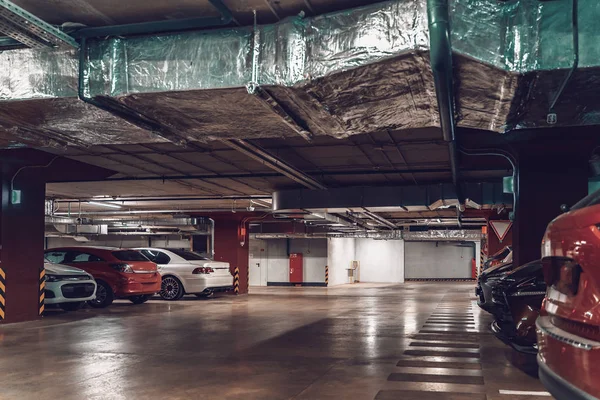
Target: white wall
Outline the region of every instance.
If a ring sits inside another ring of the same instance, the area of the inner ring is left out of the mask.
[[[47,248],[74,246],[105,246],[129,248],[140,247],[145,247],[149,246],[149,242],[148,237],[136,236],[123,236],[110,235],[98,237],[98,239],[85,242],[78,242],[71,238],[55,238],[51,237],[47,238]],[[190,243],[189,239],[184,239],[178,236],[157,236],[151,238],[151,245],[155,247],[180,248],[190,248]]]
[[[384,240],[362,239],[356,239],[355,252],[355,259],[360,261],[360,282],[400,283],[404,282],[404,240]]]
[[[286,239],[271,239],[267,240],[267,282],[289,282],[289,257],[287,253],[287,244]]]
[[[261,257],[262,268],[266,268],[267,275],[266,282],[289,282],[289,260],[287,239],[273,239],[259,240],[250,238],[250,248],[254,250],[251,253],[250,265],[257,262],[257,258]],[[289,239],[289,253],[301,253],[303,256],[303,282],[308,283],[325,283],[325,268],[327,264],[327,239]],[[257,254],[255,244],[258,242],[264,243],[265,251],[261,254]],[[252,279],[254,284],[261,281],[258,279]],[[252,273],[263,272],[259,270],[251,270]]]
[[[473,247],[463,247],[456,245],[459,243],[431,242],[405,242],[405,272],[406,278],[420,279],[425,278],[457,278],[466,279],[471,278],[471,261],[474,255]],[[474,258],[478,259],[479,255]]]
[[[352,261],[355,260],[355,239],[351,238],[330,238],[328,241],[328,255],[329,277],[329,286],[333,286],[348,283],[347,270],[350,266]]]

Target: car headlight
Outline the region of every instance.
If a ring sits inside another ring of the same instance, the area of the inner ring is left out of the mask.
[[[61,281],[62,279],[59,275],[46,274],[46,281],[49,282],[54,282]]]

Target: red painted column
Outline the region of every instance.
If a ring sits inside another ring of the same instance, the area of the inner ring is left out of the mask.
[[[44,212],[45,186],[44,173],[38,169],[25,169],[18,174],[14,182],[14,188],[21,191],[21,204],[11,204],[11,180],[19,167],[3,165],[1,176],[2,185],[0,215],[0,266],[5,274],[5,319],[0,323],[8,323],[32,320],[39,318],[39,273],[44,261],[44,231],[45,227]]]
[[[215,222],[215,236],[214,240],[215,252],[215,260],[220,261],[229,262],[232,274],[235,268],[239,268],[240,278],[240,294],[248,293],[249,260],[248,229],[247,223],[244,223],[244,219],[250,216],[248,213],[234,213],[229,214],[216,214],[211,216]]]

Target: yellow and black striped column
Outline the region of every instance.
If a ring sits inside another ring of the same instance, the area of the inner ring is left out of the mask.
[[[39,276],[39,316],[40,314],[41,316],[44,311],[45,307],[44,303],[45,297],[45,280],[46,282],[45,274],[45,270],[43,267],[40,269]]]
[[[5,304],[6,280],[6,276],[4,271],[0,266],[0,321],[4,320],[5,316],[5,308],[6,302]]]
[[[240,274],[239,269],[237,266],[234,271],[234,292],[237,296],[239,294],[240,288],[239,289],[240,283]]]
[[[484,249],[484,241],[482,241],[480,249],[480,266],[477,270],[477,274],[476,278],[478,278],[483,268],[484,264],[486,260],[486,255]]]
[[[326,286],[328,286],[329,276],[329,269],[327,265],[325,268],[325,280]]]

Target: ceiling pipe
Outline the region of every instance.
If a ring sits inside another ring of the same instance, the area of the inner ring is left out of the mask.
[[[512,154],[500,149],[482,149],[470,150],[462,148],[459,150],[464,154],[470,156],[489,156],[502,157],[510,163],[512,168],[513,188],[513,209],[508,218],[512,221],[516,220],[517,216],[518,206],[520,198],[519,173],[519,166],[518,162]]]
[[[223,143],[268,167],[280,173],[310,189],[326,189],[326,187],[318,181],[301,171],[295,168],[281,160],[273,156],[259,146],[253,144],[246,140],[236,139],[230,139],[228,140],[222,140]]]
[[[459,158],[454,115],[454,93],[453,80],[452,51],[450,39],[450,29],[448,0],[427,0],[427,6],[430,40],[430,61],[434,79],[437,101],[440,117],[440,122],[444,140],[448,146],[452,177],[452,181],[455,187],[457,196],[460,204],[464,204],[464,198],[461,192],[459,172]]]
[[[221,208],[216,209],[176,209],[154,210],[137,210],[121,211],[117,210],[113,211],[83,211],[77,215],[86,216],[92,216],[96,215],[103,216],[109,216],[113,215],[115,216],[124,215],[169,214],[181,214],[196,213],[219,212],[231,212],[230,208],[225,209]],[[68,216],[72,214],[68,212],[58,212],[53,215],[62,216]],[[261,209],[257,208],[254,212],[270,212],[270,209]]]
[[[217,196],[195,197],[142,197],[138,198],[134,197],[110,197],[102,198],[88,197],[77,199],[62,199],[54,198],[54,203],[68,203],[82,201],[107,202],[149,202],[172,201],[208,201],[231,200],[254,200],[255,202],[263,200],[272,200],[272,195],[245,195],[243,196],[235,195],[233,196]]]
[[[395,229],[397,228],[395,224],[380,216],[376,214],[371,212],[365,208],[363,208],[363,214],[373,221],[390,229]]]
[[[70,180],[58,180],[50,181],[47,183],[78,183],[122,181],[159,181],[184,180],[232,179],[280,177],[282,174],[278,172],[268,172],[266,173],[258,173],[250,174],[246,173],[230,174],[177,175],[157,176],[127,177],[112,178],[106,179]],[[423,173],[427,174],[432,173],[445,173],[452,172],[448,169],[432,168],[434,169],[379,169],[357,170],[329,171],[312,171],[302,172],[305,176],[316,175],[325,177],[332,176],[346,176],[350,175],[363,176],[390,174],[412,173],[415,174]],[[463,169],[463,171],[470,172],[479,172],[483,171],[490,172],[507,172],[507,169],[489,168],[484,168],[480,169]]]
[[[554,114],[554,108],[567,85],[571,78],[574,72],[577,70],[579,62],[579,40],[578,17],[578,0],[572,0],[572,33],[573,37],[572,40],[574,52],[573,63],[572,68],[571,68],[562,82],[561,85],[552,102],[549,109],[549,114]],[[550,115],[548,118],[550,123]],[[553,123],[557,123],[555,119]]]

